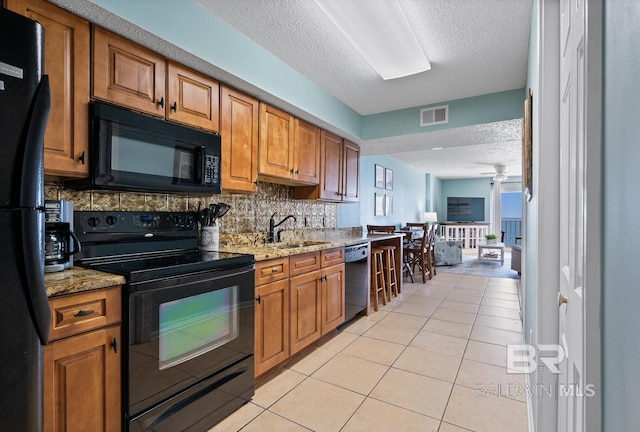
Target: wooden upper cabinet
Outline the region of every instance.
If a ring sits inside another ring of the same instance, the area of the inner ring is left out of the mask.
[[[294,129],[294,149],[293,178],[299,182],[313,184],[318,184],[320,177],[320,148],[321,132],[320,128],[316,126],[296,118]]]
[[[92,71],[93,75],[92,94],[94,98],[101,99],[139,111],[191,126],[214,132],[220,132],[219,104],[220,100],[220,87],[218,81],[178,64],[168,61],[163,57],[135,43],[94,25],[93,37]]]
[[[360,147],[356,144],[352,143],[326,131],[322,131],[320,154],[321,158],[320,181],[317,187],[299,187],[295,189],[295,198],[300,199],[317,199],[336,202],[359,202],[359,163]]]
[[[220,130],[219,109],[219,82],[213,79],[173,62],[168,62],[167,77],[167,98],[166,117],[170,120],[217,132]]]
[[[293,169],[292,167],[294,158],[293,148],[294,136],[294,117],[287,113],[276,108],[260,102],[259,163],[259,175],[269,178],[288,179],[292,179]]]
[[[94,25],[93,33],[92,74],[93,72],[92,96],[150,114],[165,117],[165,88],[166,62],[163,57],[128,40]]]
[[[357,144],[344,140],[344,150],[343,157],[344,161],[343,170],[343,191],[342,200],[346,202],[359,202],[359,170],[360,148]]]
[[[293,185],[311,184],[316,186],[319,182],[320,156],[320,129],[268,104],[260,103],[260,115],[259,178],[278,183]]]
[[[222,192],[257,192],[256,182],[258,173],[258,140],[259,118],[259,104],[258,100],[222,84],[220,104],[222,155]]]
[[[343,141],[340,137],[323,130],[321,144],[321,171],[322,173],[320,181],[319,198],[322,199],[340,201],[342,196],[343,180]]]
[[[70,177],[88,177],[89,119],[88,109],[89,93],[90,34],[88,22],[44,0],[7,0],[6,4],[7,8],[41,23],[45,31],[45,73],[49,76],[51,93],[51,109],[44,142],[44,168],[46,174]]]

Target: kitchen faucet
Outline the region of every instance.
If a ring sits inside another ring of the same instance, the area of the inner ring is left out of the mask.
[[[281,225],[287,220],[291,217],[294,221],[298,220],[292,215],[288,215],[278,223],[275,223],[274,217],[278,213],[274,212],[270,217],[269,226],[269,237],[267,238],[267,242],[275,242],[273,241],[281,242],[280,235],[282,230],[278,231],[276,240],[275,236],[275,228]]]

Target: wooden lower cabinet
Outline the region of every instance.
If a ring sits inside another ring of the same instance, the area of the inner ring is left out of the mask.
[[[121,286],[50,298],[51,320],[50,343],[44,347],[44,432],[83,432],[88,431],[105,432],[120,431],[122,424],[121,389]]]
[[[325,268],[322,271],[321,307],[321,334],[323,335],[333,330],[339,325],[343,323],[345,319],[345,264],[340,264]]]
[[[322,274],[320,270],[318,270],[302,275],[290,278],[291,310],[290,318],[291,334],[291,354],[296,353],[316,340],[321,336],[321,302]]]
[[[255,324],[255,376],[260,375],[288,358],[290,354],[289,347],[289,278],[279,281],[256,287]]]
[[[44,432],[73,432],[100,431],[109,432],[121,430],[121,361],[120,346],[115,353],[114,340],[119,345],[121,338],[121,325],[116,325],[52,342],[46,346],[44,352]]]
[[[263,374],[333,330],[345,320],[344,248],[340,247],[321,251],[301,254],[256,263],[255,343],[255,375],[259,376]]]

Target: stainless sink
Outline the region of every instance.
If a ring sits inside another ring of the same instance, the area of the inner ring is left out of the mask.
[[[272,246],[273,248],[280,249],[290,249],[301,248],[309,246],[314,246],[319,245],[326,244],[329,242],[317,241],[303,241],[301,242],[297,242],[282,244],[277,244]]]

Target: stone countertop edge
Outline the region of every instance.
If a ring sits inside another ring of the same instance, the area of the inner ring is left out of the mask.
[[[45,273],[45,284],[47,296],[51,297],[100,289],[119,285],[123,285],[126,281],[124,276],[84,268],[75,266],[77,267],[59,272],[49,273]]]
[[[269,243],[262,245],[241,245],[243,244],[224,246],[220,247],[219,251],[224,252],[252,254],[256,262],[301,254],[357,244],[391,239],[404,237],[404,234],[371,234],[359,236],[346,236],[338,237],[322,240],[316,240],[324,243],[288,249],[279,249],[278,246],[290,243],[296,243],[296,241],[277,243]]]

